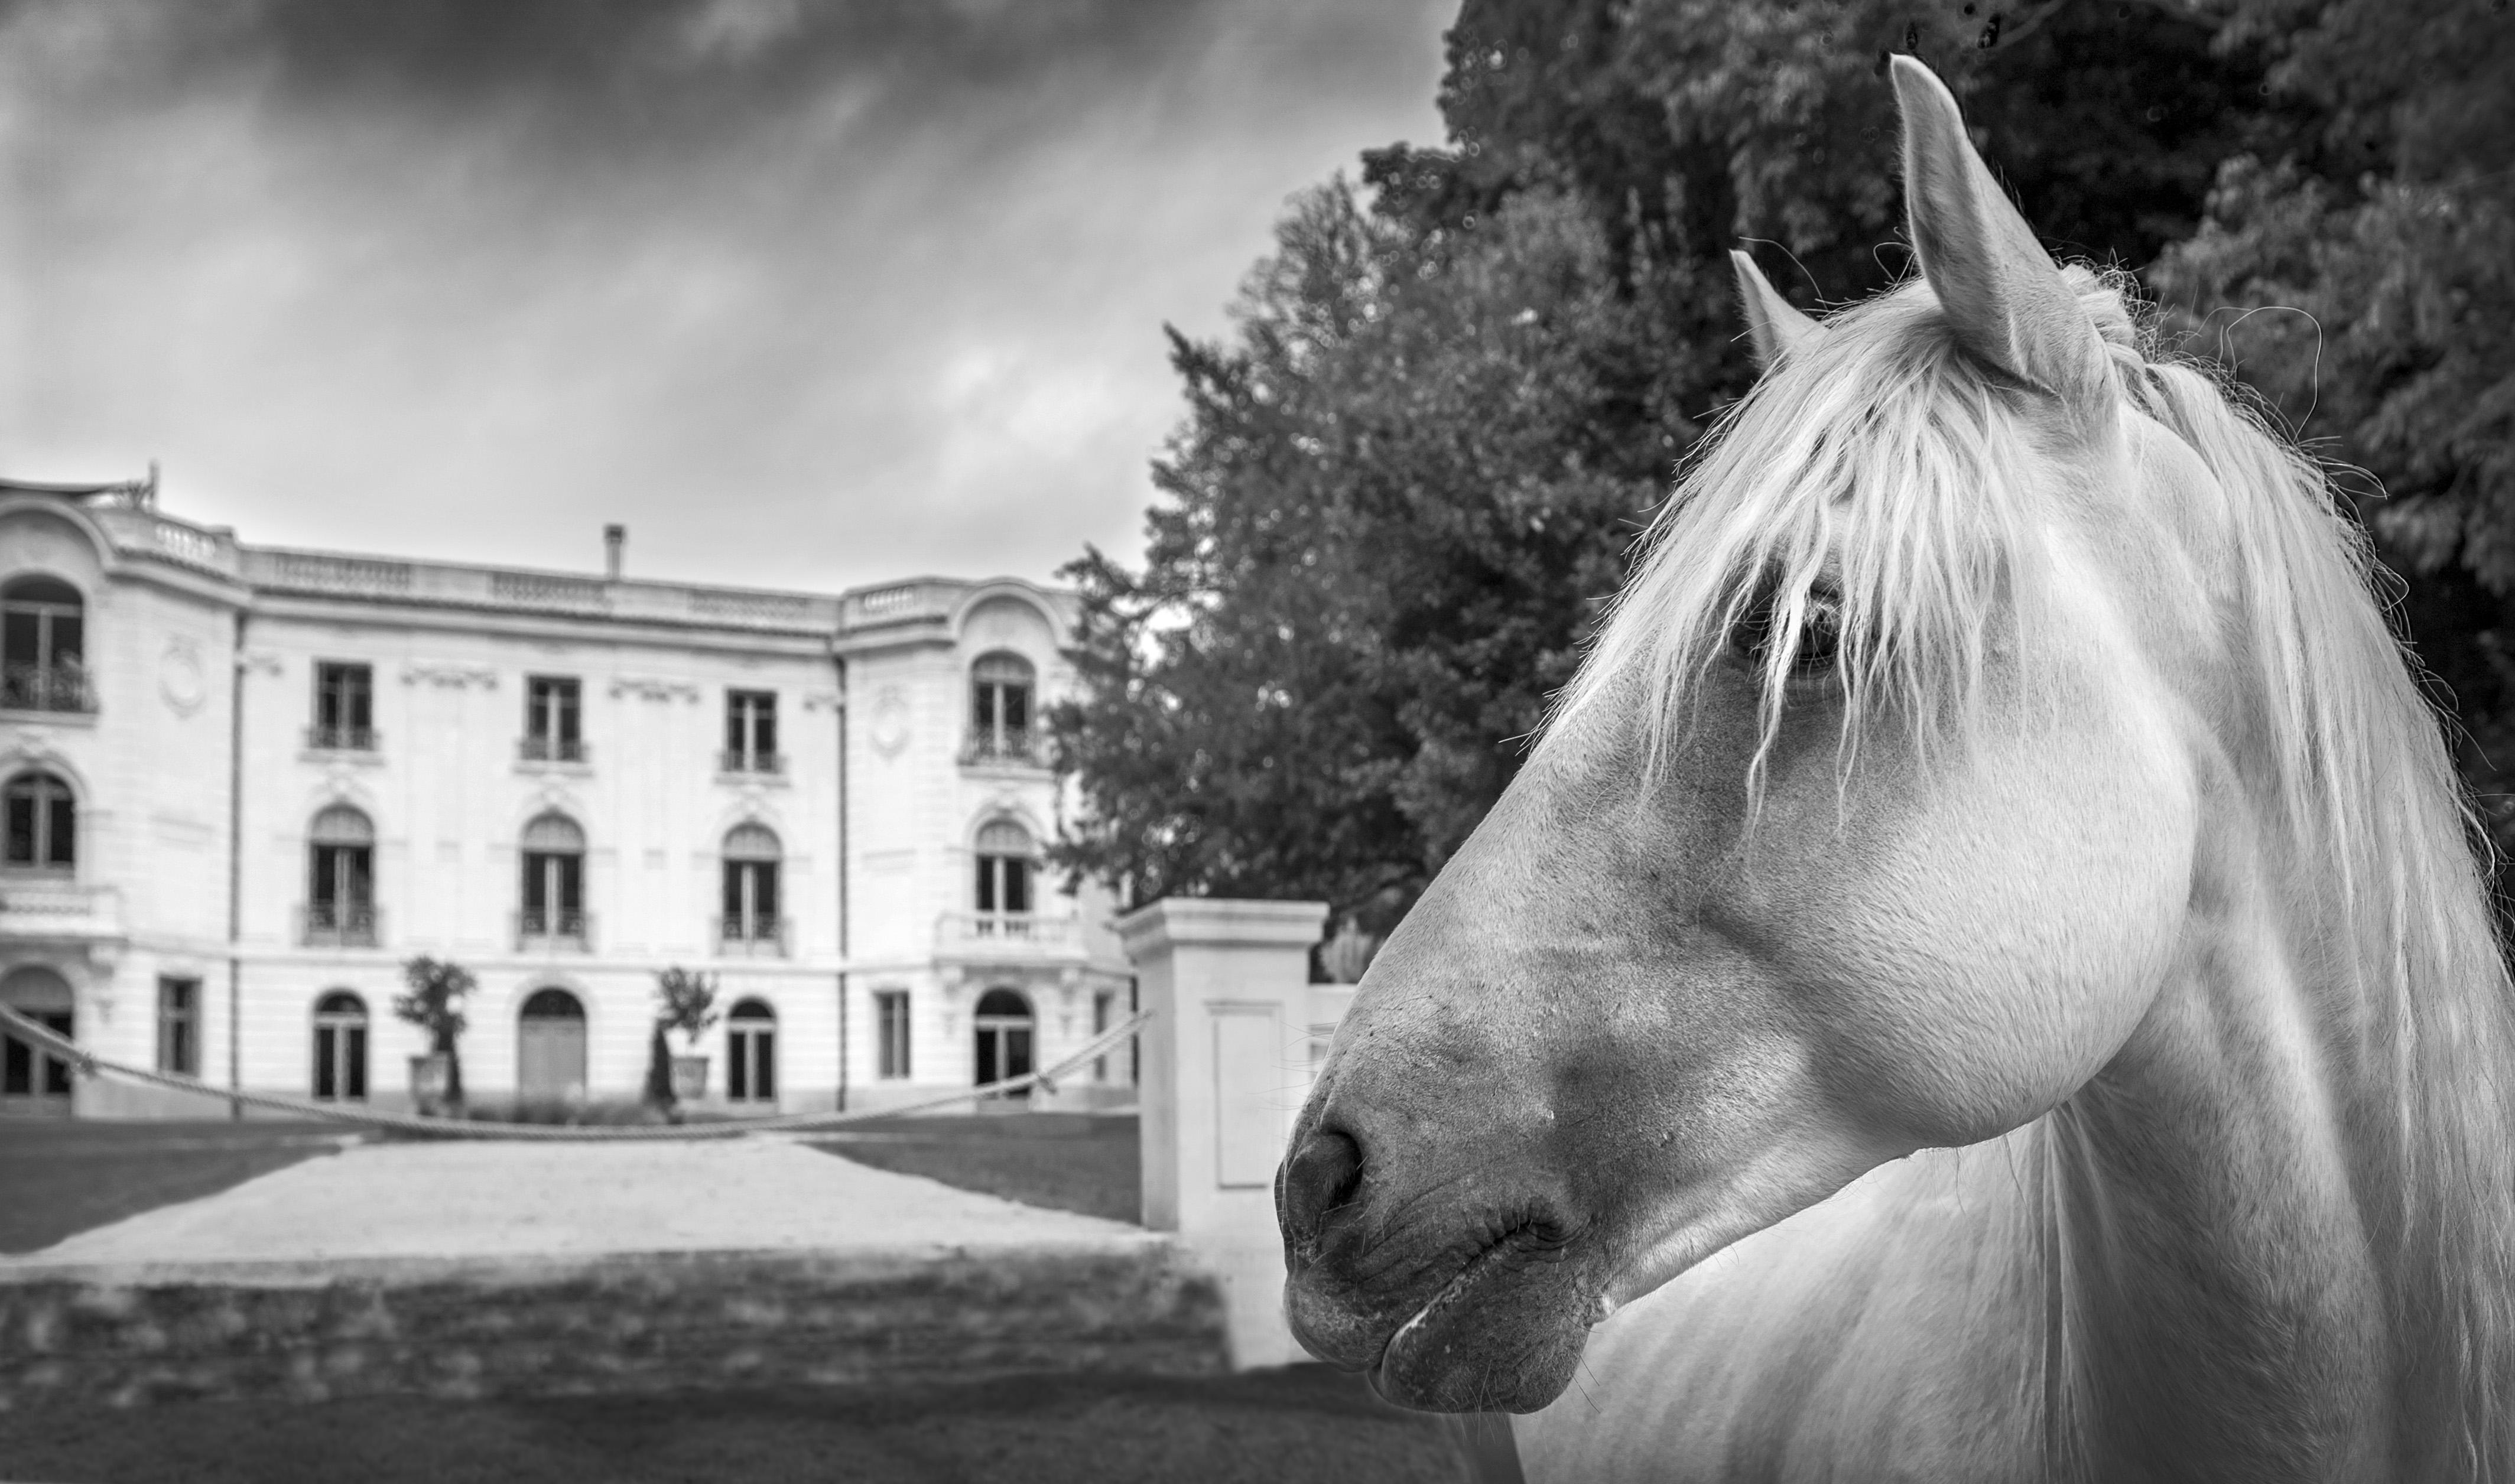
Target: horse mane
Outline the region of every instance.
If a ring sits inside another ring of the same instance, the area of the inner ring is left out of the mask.
[[[2515,1109],[2503,1078],[2515,1059],[2515,995],[2493,919],[2470,811],[2439,724],[2383,612],[2370,543],[2337,502],[2329,474],[2205,368],[2167,353],[2134,318],[2125,278],[2066,270],[2104,338],[2123,416],[2150,420],[2199,456],[2226,496],[2207,551],[2177,537],[2185,512],[2147,511],[2197,622],[2219,624],[2250,676],[2250,721],[2272,765],[2263,811],[2302,859],[2335,863],[2324,951],[2342,988],[2324,1012],[2356,1031],[2348,1118],[2362,1147],[2385,1152],[2399,1186],[2361,1185],[2371,1238],[2392,1287],[2403,1427],[2443,1399],[2459,1416],[2461,1461],[2480,1478],[2515,1468]],[[2091,489],[2010,405],[2017,394],[1959,352],[1926,285],[1917,280],[1836,314],[1726,413],[1638,547],[1636,568],[1549,722],[1554,727],[1638,686],[1645,768],[1661,772],[1686,734],[1687,699],[1746,622],[1761,624],[1760,742],[1748,770],[1754,800],[1788,702],[1800,625],[1821,604],[1839,614],[1835,675],[1843,691],[1840,761],[1845,777],[1868,729],[1900,722],[1921,753],[1965,746],[1985,706],[2033,696],[1991,694],[1984,662],[1993,652],[2033,653],[2037,587],[2051,570],[2042,520]]]

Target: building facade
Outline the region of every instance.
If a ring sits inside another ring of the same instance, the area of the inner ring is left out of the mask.
[[[425,1035],[393,1013],[409,959],[451,960],[476,978],[459,1050],[474,1102],[633,1100],[646,1077],[657,973],[672,967],[715,975],[722,1018],[702,1036],[710,1103],[761,1113],[891,1105],[1052,1063],[1126,1014],[1131,980],[1100,893],[1064,894],[1039,865],[1061,803],[1035,729],[1042,706],[1071,680],[1058,650],[1072,599],[1027,581],[922,579],[830,596],[629,580],[615,529],[602,576],[257,547],[159,511],[151,488],[0,485],[0,1001],[67,1032],[101,1057],[193,1074],[212,1086],[405,1107]],[[226,1101],[85,1076],[14,1037],[0,1047],[0,1115],[216,1116]],[[1064,1097],[1118,1101],[1129,1072],[1120,1057]]]

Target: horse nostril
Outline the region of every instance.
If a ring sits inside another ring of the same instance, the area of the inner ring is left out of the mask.
[[[1345,1203],[1359,1183],[1363,1158],[1357,1141],[1340,1131],[1314,1130],[1286,1162],[1279,1180],[1279,1217],[1287,1234],[1302,1240],[1312,1236],[1327,1213]]]

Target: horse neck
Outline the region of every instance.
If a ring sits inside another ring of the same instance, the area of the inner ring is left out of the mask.
[[[2404,1157],[2418,1068],[2400,1043],[2417,1031],[2387,1019],[2404,989],[2413,998],[2439,985],[2367,986],[2353,943],[2344,888],[2333,865],[2246,819],[2219,820],[2196,865],[2190,932],[2175,974],[2118,1059],[2037,1131],[2051,1178],[2045,1259],[2060,1265],[2047,1321],[2062,1377],[2050,1435],[2088,1477],[2297,1478],[2464,1477],[2463,1372],[2423,1327],[2455,1298],[2433,1234],[2423,1234],[2417,1171]]]

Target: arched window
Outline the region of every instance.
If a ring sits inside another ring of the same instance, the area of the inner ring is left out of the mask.
[[[771,1006],[754,997],[735,1003],[727,1016],[727,1097],[731,1102],[774,1102],[776,1095],[775,1051],[775,1016]]]
[[[548,947],[566,946],[582,949],[588,944],[590,923],[584,908],[585,837],[580,827],[561,813],[548,812],[527,823],[520,840],[521,885],[518,936],[523,943]]]
[[[1028,660],[1010,652],[997,651],[979,657],[972,666],[970,728],[963,759],[964,763],[1029,762],[1035,757],[1032,729],[1034,668]]]
[[[312,1096],[318,1100],[365,1100],[368,1092],[368,1013],[360,996],[343,989],[324,994],[315,1005],[312,1019]]]
[[[374,829],[366,814],[347,804],[335,804],[322,809],[311,822],[309,833],[309,877],[304,937],[307,944],[371,946],[378,940],[374,898]]]
[[[775,834],[764,826],[748,822],[731,830],[725,838],[722,850],[720,943],[730,949],[782,951],[784,940],[780,905],[781,845]]]
[[[517,1095],[527,1101],[582,1098],[587,1083],[587,1025],[584,1005],[572,992],[554,986],[536,990],[518,1010]]]
[[[93,710],[84,664],[84,602],[79,591],[59,577],[27,573],[0,585],[0,707],[25,710],[82,712]]]
[[[1027,930],[1027,916],[1032,910],[1033,843],[1023,826],[1009,820],[997,820],[981,828],[976,839],[976,871],[974,904],[979,915],[978,932],[982,935],[1000,931],[1008,934]]]
[[[981,1086],[1025,1075],[1032,1070],[1035,1020],[1029,1001],[1019,992],[1005,986],[988,989],[976,1004],[973,1019],[975,1034],[973,1086]],[[1026,1091],[1011,1095],[1027,1096]]]
[[[58,872],[71,871],[76,861],[76,803],[64,781],[48,772],[30,771],[15,775],[0,792],[0,802],[5,802],[6,831],[5,862],[10,867]]]

